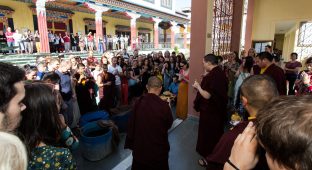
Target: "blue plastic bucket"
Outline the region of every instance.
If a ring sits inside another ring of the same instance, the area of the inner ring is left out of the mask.
[[[96,123],[98,122],[90,122],[85,125],[82,129],[82,134],[80,140],[80,145],[83,157],[88,160],[91,161],[97,161],[102,159],[109,155],[113,151],[112,138],[112,130],[109,128],[105,128],[101,127]]]
[[[109,113],[108,113],[104,111],[95,111],[97,112],[93,112],[87,113],[81,116],[80,121],[80,123],[79,123],[82,128],[85,124],[86,124],[90,122],[91,122],[99,120],[109,120]]]

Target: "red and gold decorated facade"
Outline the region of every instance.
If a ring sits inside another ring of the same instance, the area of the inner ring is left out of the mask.
[[[98,36],[120,34],[127,35],[131,35],[130,39],[134,39],[141,35],[146,35],[149,42],[154,42],[156,47],[160,39],[165,42],[170,42],[174,44],[174,41],[166,39],[161,39],[159,34],[164,35],[163,37],[169,37],[173,32],[178,30],[178,25],[171,25],[172,21],[177,24],[186,24],[190,21],[184,16],[174,15],[126,2],[115,0],[96,0],[86,3],[78,2],[74,0],[20,0],[16,1],[12,0],[8,0],[4,1],[0,1],[0,30],[4,30],[9,26],[15,29],[29,29],[33,31],[38,30],[42,33],[49,31],[56,33],[62,33],[66,32],[75,34],[76,33],[85,34],[90,31],[94,33]],[[43,17],[38,16],[39,12],[43,14]],[[46,21],[46,25],[42,23]]]

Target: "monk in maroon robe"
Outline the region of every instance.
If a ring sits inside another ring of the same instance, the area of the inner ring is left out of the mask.
[[[280,95],[286,95],[287,91],[286,82],[286,78],[283,69],[277,66],[273,63],[262,73],[271,77],[275,80],[276,85]]]
[[[253,75],[259,75],[261,71],[261,68],[257,65],[253,65],[253,69],[252,67],[253,71]]]
[[[173,121],[171,110],[168,103],[160,98],[159,95],[162,89],[162,82],[159,78],[155,77],[151,77],[148,81],[147,87],[148,93],[137,101],[134,108],[134,113],[130,116],[128,127],[126,140],[125,144],[125,148],[133,150],[133,157],[132,170],[168,170],[169,168],[168,162],[169,152],[170,148],[168,138],[168,131],[172,125]]]
[[[224,73],[220,67],[218,67],[218,60],[216,56],[212,54],[209,54],[205,56],[203,61],[206,71],[210,72],[202,79],[201,86],[196,80],[193,86],[198,92],[196,98],[194,102],[194,109],[200,112],[199,124],[198,131],[198,137],[196,149],[199,154],[204,157],[211,153],[213,149],[218,142],[224,131],[224,124],[226,120],[227,103],[228,99],[227,96],[228,86],[228,82],[226,77]]]
[[[257,112],[264,106],[273,98],[278,96],[278,92],[273,79],[268,76],[260,75],[256,75],[245,79],[241,87],[241,95],[242,103],[244,107],[248,112],[250,116],[248,121],[254,121],[256,117]],[[223,134],[221,138],[211,154],[210,154],[204,159],[199,160],[199,164],[207,167],[207,170],[222,170],[225,163],[228,159],[230,155],[231,151],[233,145],[235,140],[240,133],[242,133],[247,126],[249,122],[247,121],[243,121],[237,125],[231,130]],[[268,169],[266,163],[264,155],[263,156],[255,169]],[[254,86],[255,83],[258,86]]]
[[[287,92],[286,81],[285,73],[284,73],[283,69],[277,66],[273,63],[273,55],[267,52],[263,52],[258,55],[258,56],[260,60],[259,66],[263,69],[266,70],[261,74],[267,75],[274,79],[276,84],[276,86],[280,95],[286,95]]]

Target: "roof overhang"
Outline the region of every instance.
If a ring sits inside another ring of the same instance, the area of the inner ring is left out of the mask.
[[[176,15],[170,14],[164,12],[158,11],[154,9],[144,7],[134,4],[126,2],[113,0],[94,0],[94,1],[96,4],[105,6],[115,9],[113,8],[118,8],[128,12],[133,11],[135,11],[145,17],[158,17],[164,20],[165,21],[173,21],[184,24],[184,23],[188,23],[190,20],[187,18]]]

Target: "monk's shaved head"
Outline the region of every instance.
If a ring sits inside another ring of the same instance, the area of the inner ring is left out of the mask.
[[[157,78],[159,77],[154,76],[152,78],[151,76],[148,80],[148,85],[147,83],[148,88],[161,88],[162,87],[162,83],[161,79]]]
[[[279,96],[277,88],[273,79],[267,76],[263,75],[255,75],[247,78],[243,81],[241,88],[241,96],[243,96],[248,100],[248,104],[257,110],[261,109],[264,106],[273,98]]]

